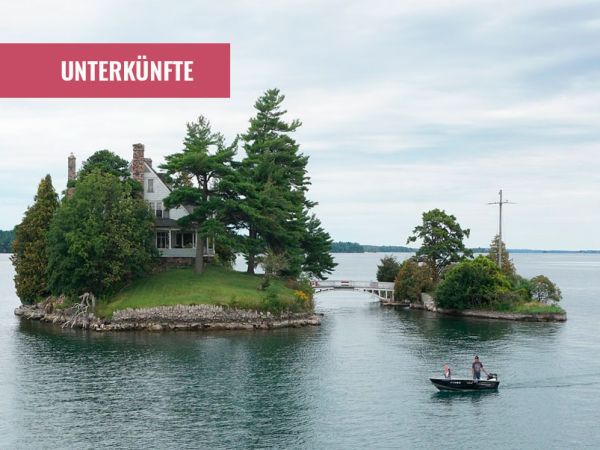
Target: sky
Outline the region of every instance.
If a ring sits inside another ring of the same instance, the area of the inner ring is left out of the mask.
[[[371,244],[403,245],[425,210],[440,208],[456,216],[461,225],[471,230],[468,246],[487,246],[498,230],[498,210],[486,203],[497,201],[499,188],[512,203],[504,208],[504,239],[509,248],[572,249],[600,249],[600,2],[572,0],[486,1],[447,0],[429,1],[210,1],[0,1],[0,42],[226,42],[231,44],[231,99],[0,99],[0,189],[3,207],[0,229],[10,229],[20,221],[43,175],[51,173],[57,191],[65,189],[68,153],[74,152],[80,163],[97,150],[106,148],[130,160],[132,143],[144,142],[147,156],[160,165],[164,156],[181,150],[186,123],[204,114],[230,140],[247,129],[255,100],[266,90],[277,86],[285,95],[289,119],[298,118],[304,123],[295,136],[309,160],[308,170],[312,181],[309,197],[320,204],[314,209],[333,239]]]

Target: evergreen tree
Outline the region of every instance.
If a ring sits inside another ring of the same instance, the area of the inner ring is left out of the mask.
[[[225,145],[223,135],[212,131],[209,121],[201,115],[197,121],[187,124],[187,134],[184,140],[184,149],[180,152],[165,157],[166,163],[161,166],[174,181],[174,188],[165,201],[165,206],[169,208],[183,205],[193,208],[192,213],[178,221],[183,228],[196,228],[196,246],[195,269],[196,273],[202,273],[204,266],[204,244],[207,237],[227,239],[229,232],[226,221],[223,216],[225,208],[225,185],[223,179],[232,177],[232,161],[236,152],[237,138],[230,147]]]
[[[322,228],[320,220],[314,214],[309,216],[306,225],[306,232],[303,237],[301,245],[305,255],[305,258],[302,266],[302,270],[311,277],[315,277],[321,279],[325,279],[326,275],[331,273],[337,265],[334,261],[331,252],[332,240],[329,234]]]
[[[279,254],[285,253],[288,260],[286,275],[296,275],[300,273],[306,258],[305,251],[314,249],[303,248],[311,227],[316,231],[307,211],[316,204],[306,198],[309,182],[306,169],[308,158],[299,152],[299,145],[291,136],[301,125],[300,120],[284,121],[283,116],[287,113],[281,107],[285,97],[276,89],[271,89],[258,99],[254,106],[257,111],[256,116],[251,119],[248,131],[242,136],[246,155],[240,166],[238,184],[241,201],[237,216],[238,226],[246,229],[248,234],[243,239],[242,249],[247,259],[247,273],[254,273],[257,255],[264,252],[268,248]],[[319,259],[316,254],[311,257],[310,268],[322,273],[327,272],[326,267],[332,268],[331,264],[326,264],[321,271],[314,263]],[[322,243],[327,242],[327,236],[321,232]]]
[[[79,295],[86,292],[99,296],[115,291],[127,282],[143,275],[149,271],[153,258],[157,255],[154,243],[154,219],[145,201],[137,196],[132,196],[130,183],[118,179],[115,175],[93,171],[80,180],[72,197],[63,200],[51,223],[48,235],[48,282],[51,292],[56,294]]]
[[[17,293],[23,304],[30,304],[48,295],[46,272],[48,261],[46,250],[49,225],[58,207],[58,197],[54,189],[50,175],[46,175],[39,184],[33,205],[28,208],[20,225],[15,228],[15,239],[13,243],[11,260],[15,268],[16,274],[14,278]]]
[[[106,149],[97,151],[84,162],[78,174],[78,178],[82,178],[94,171],[100,171],[100,172],[114,175],[120,178],[125,178],[130,176],[129,166],[129,162],[114,153]]]
[[[501,269],[504,274],[508,276],[513,277],[516,273],[515,267],[506,248],[505,243],[500,241],[499,235],[496,235],[492,241],[490,245],[488,256],[493,262],[498,263],[499,248],[501,252]]]

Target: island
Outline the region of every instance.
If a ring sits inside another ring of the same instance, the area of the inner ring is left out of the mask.
[[[140,143],[134,144],[131,162],[106,149],[93,153],[77,171],[75,154],[67,157],[68,183],[59,200],[49,174],[41,180],[33,203],[15,229],[12,247],[16,291],[22,303],[14,312],[23,318],[100,331],[153,330],[263,329],[317,325],[321,322],[314,311],[312,280],[325,278],[336,266],[330,253],[332,240],[312,210],[316,203],[306,198],[310,181],[307,171],[308,160],[291,134],[302,124],[299,120],[285,121],[282,106],[285,97],[276,89],[269,89],[255,103],[256,112],[246,132],[228,144],[203,115],[187,125],[182,150],[166,155],[164,163],[156,168]],[[246,272],[233,270],[237,255],[245,257]],[[243,150],[242,158],[236,157],[240,146]],[[263,274],[254,273],[260,265]]]

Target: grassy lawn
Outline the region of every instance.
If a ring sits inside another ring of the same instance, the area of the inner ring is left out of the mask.
[[[243,273],[212,266],[207,266],[203,275],[195,275],[192,269],[172,269],[138,280],[111,298],[100,301],[96,313],[102,317],[110,317],[114,311],[127,308],[140,308],[181,304],[215,304],[246,309],[263,310],[268,311],[287,306],[292,307],[299,305],[293,290],[287,287],[279,280],[272,281],[269,290],[277,294],[278,302],[266,300],[267,293],[259,288],[263,277],[256,275],[250,275]]]

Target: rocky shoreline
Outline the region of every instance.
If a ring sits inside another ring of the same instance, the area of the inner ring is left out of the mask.
[[[431,295],[425,293],[421,294],[422,303],[411,303],[409,308],[416,309],[421,309],[442,314],[467,317],[503,320],[537,322],[563,322],[567,320],[566,312],[560,313],[522,313],[506,312],[487,310],[461,310],[437,308]]]
[[[264,330],[291,327],[315,326],[320,325],[320,317],[313,313],[284,313],[279,315],[212,305],[180,305],[150,308],[130,309],[116,311],[110,320],[100,318],[91,313],[81,313],[73,308],[61,309],[55,308],[52,303],[44,302],[33,305],[22,305],[15,309],[14,314],[27,319],[56,324],[65,327],[73,327],[101,332],[108,331],[125,331],[144,330],[148,331],[205,330],[250,330],[257,329]]]

